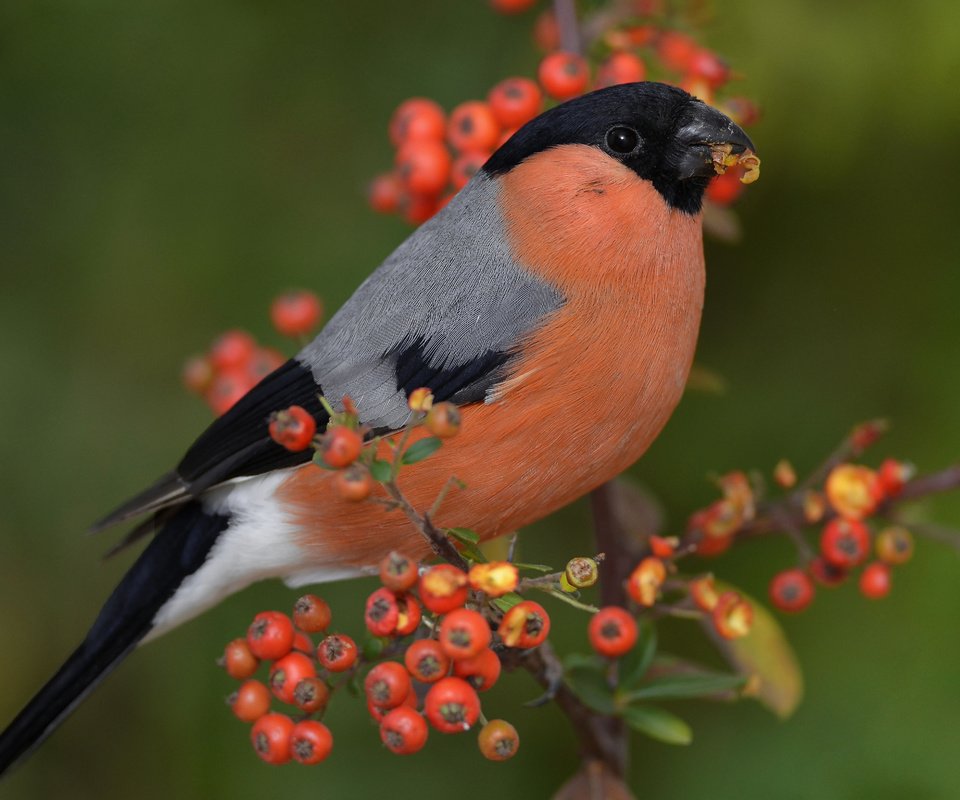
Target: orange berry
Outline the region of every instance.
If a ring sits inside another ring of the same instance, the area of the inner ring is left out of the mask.
[[[549,9],[542,12],[538,17],[534,25],[533,32],[533,38],[536,45],[542,52],[551,52],[560,47],[560,34],[559,27],[555,15],[552,10]]]
[[[245,369],[233,368],[216,374],[204,397],[205,400],[217,416],[225,413],[231,408],[256,384],[256,380]]]
[[[687,35],[674,31],[662,31],[657,46],[658,55],[666,68],[678,72],[686,73],[698,49],[696,42]]]
[[[317,677],[308,677],[300,680],[295,686],[293,694],[294,704],[305,713],[312,714],[322,711],[326,706],[329,700],[330,692],[329,686],[321,679]]]
[[[662,560],[652,556],[643,559],[628,577],[626,587],[628,593],[633,600],[642,606],[650,607],[655,604],[661,587],[666,579],[666,569]]]
[[[878,558],[887,564],[896,565],[905,563],[911,559],[914,551],[914,541],[911,534],[907,529],[900,526],[890,526],[880,531],[876,537],[875,548]]]
[[[453,659],[472,658],[489,645],[491,638],[490,628],[485,618],[476,611],[461,608],[453,610],[444,616],[440,626],[438,640],[446,653]]]
[[[602,63],[598,70],[596,80],[596,88],[602,88],[615,85],[644,81],[646,74],[646,68],[644,62],[635,54],[627,52],[615,52]]]
[[[320,443],[320,452],[325,463],[329,466],[335,468],[347,467],[355,461],[360,454],[363,444],[363,438],[359,431],[340,425],[328,427]]]
[[[295,626],[306,633],[316,633],[324,631],[329,627],[332,617],[332,612],[327,602],[318,596],[311,594],[306,594],[295,602],[292,616]]]
[[[863,562],[869,554],[870,544],[869,532],[865,524],[857,520],[839,517],[833,519],[824,527],[820,542],[820,549],[823,556],[832,564],[843,569],[849,569]]]
[[[861,519],[872,514],[883,495],[882,487],[875,471],[865,466],[850,464],[840,464],[833,469],[828,476],[825,485],[826,496],[831,506],[841,515],[853,519]]]
[[[415,632],[419,626],[422,618],[422,610],[420,605],[416,599],[410,593],[397,598],[398,610],[397,622],[394,634],[398,636],[406,636]]]
[[[225,648],[221,661],[225,670],[230,677],[241,680],[252,676],[259,666],[259,660],[253,654],[245,637],[231,640]]]
[[[418,576],[417,563],[403,554],[393,550],[380,562],[379,569],[380,579],[384,586],[396,592],[402,592],[408,590],[417,582]]]
[[[747,635],[752,627],[753,617],[753,607],[736,592],[728,591],[720,595],[712,612],[712,619],[715,629],[723,638],[730,639],[740,638]]]
[[[396,662],[387,661],[375,665],[366,676],[364,686],[368,700],[377,707],[382,709],[393,708],[403,703],[410,691],[411,687],[410,677],[404,666]]]
[[[873,562],[865,567],[860,577],[859,586],[861,593],[869,599],[880,599],[886,596],[891,588],[891,574],[890,567],[884,562]]]
[[[248,363],[246,372],[254,382],[258,382],[284,364],[286,360],[285,356],[278,351],[272,348],[258,348],[252,358]]]
[[[489,721],[482,729],[478,737],[478,746],[484,757],[493,761],[504,761],[514,757],[519,747],[519,738],[515,727],[504,720],[497,719]]]
[[[334,481],[340,497],[351,502],[359,502],[368,498],[372,492],[374,484],[371,474],[365,466],[355,463],[350,466],[337,472]]]
[[[532,80],[522,77],[510,77],[498,83],[488,94],[488,101],[491,109],[499,124],[504,128],[518,128],[538,115],[543,105],[543,95],[538,85]]]
[[[435,613],[443,614],[462,606],[466,601],[468,594],[467,576],[464,572],[449,564],[439,564],[428,569],[420,576],[419,585],[419,592],[422,603],[429,610]]]
[[[471,567],[468,578],[471,587],[486,594],[491,597],[499,597],[515,590],[519,580],[519,574],[516,566],[508,562],[497,561],[499,562],[478,563]]]
[[[707,575],[690,581],[689,586],[690,596],[698,607],[703,611],[712,612],[718,601],[719,595],[714,585],[714,580],[712,575]]]
[[[381,740],[388,749],[397,754],[403,755],[415,753],[422,749],[428,737],[428,727],[422,715],[408,706],[400,706],[389,711],[383,718],[380,724],[380,730]]]
[[[430,683],[439,680],[447,674],[450,664],[450,659],[438,641],[431,639],[422,639],[414,642],[408,647],[404,655],[404,662],[408,670],[415,679],[423,683]]]
[[[431,390],[426,387],[419,387],[410,392],[407,399],[407,404],[411,411],[416,412],[428,412],[432,407],[434,398]]]
[[[438,197],[434,194],[418,194],[406,193],[401,196],[399,204],[399,210],[403,218],[410,224],[418,225],[430,219],[439,209]]]
[[[295,691],[298,684],[304,679],[317,677],[313,660],[301,652],[293,651],[275,662],[269,672],[269,685],[274,695],[284,703],[295,704]]]
[[[724,174],[713,177],[707,186],[705,196],[712,202],[721,206],[731,205],[741,194],[745,186],[740,180],[744,171],[739,167],[730,167]]]
[[[540,645],[548,636],[550,629],[550,619],[544,608],[536,602],[527,600],[519,603],[511,608],[505,613],[498,629],[498,634],[506,646],[527,649]]]
[[[291,747],[292,757],[301,764],[310,765],[320,763],[328,757],[333,748],[333,737],[327,726],[320,722],[313,720],[303,720],[295,725],[291,734]]]
[[[251,730],[251,741],[255,750],[261,759],[268,763],[275,764],[287,763],[292,757],[292,738],[294,727],[293,721],[287,715],[276,713],[268,713],[257,719]]]
[[[294,405],[284,410],[275,412],[271,415],[268,428],[271,439],[291,452],[298,452],[307,449],[310,445],[316,432],[316,423],[312,415],[304,408]]]
[[[462,153],[454,162],[451,171],[451,184],[454,190],[459,191],[477,174],[490,155],[490,150]]]
[[[915,469],[913,465],[888,458],[881,463],[878,472],[878,478],[884,496],[896,496],[902,491],[903,487],[915,474]]]
[[[343,672],[350,669],[356,661],[358,656],[357,646],[353,639],[345,634],[332,634],[323,639],[317,649],[317,659],[328,671],[336,673]]]
[[[442,108],[434,101],[424,98],[411,98],[401,103],[394,112],[389,123],[389,133],[392,144],[399,148],[404,142],[424,140],[442,141],[446,128],[446,119]]]
[[[403,193],[401,181],[397,175],[391,172],[379,175],[370,183],[367,194],[369,205],[375,212],[388,214],[398,212],[400,205],[401,197]]]
[[[299,337],[312,331],[319,323],[322,313],[322,305],[317,295],[310,291],[300,290],[285,293],[277,297],[271,305],[270,314],[272,323],[277,331],[282,335],[290,337]]]
[[[242,330],[229,330],[216,339],[212,345],[209,354],[209,361],[215,370],[220,371],[236,368],[244,367],[253,355],[257,347],[255,339],[248,333]]]
[[[769,587],[769,595],[774,605],[781,610],[788,612],[798,612],[803,610],[812,602],[814,595],[814,586],[809,576],[803,571],[799,569],[789,569],[781,572],[774,576]]]
[[[210,386],[214,377],[214,371],[208,359],[201,355],[195,355],[184,363],[181,374],[184,386],[190,391],[197,394],[203,394]]]
[[[453,664],[453,671],[455,676],[465,679],[478,691],[485,691],[491,688],[499,678],[502,666],[499,658],[495,652],[487,646],[471,658],[456,659]]]
[[[399,178],[406,189],[415,194],[436,195],[445,188],[450,177],[452,158],[446,146],[441,142],[429,140],[418,140],[405,143],[398,152],[396,158],[396,165]]]
[[[698,48],[694,52],[687,66],[689,73],[704,80],[714,89],[718,88],[730,79],[731,71],[729,65],[715,53],[705,48]]]
[[[426,695],[424,705],[425,715],[434,728],[443,733],[460,733],[466,731],[476,723],[480,712],[480,702],[476,691],[465,680],[455,677],[446,677],[431,686]]]
[[[289,617],[279,612],[267,611],[256,615],[247,632],[247,641],[251,651],[256,658],[273,660],[281,658],[291,651],[295,634],[293,624]]]
[[[637,640],[638,630],[635,619],[624,609],[617,606],[607,606],[599,610],[591,619],[588,625],[588,634],[591,647],[601,655],[611,658],[619,658],[631,650]]]
[[[397,625],[399,610],[396,595],[387,588],[383,587],[374,591],[367,599],[364,619],[368,629],[374,636],[388,636],[395,632]]]
[[[271,701],[270,692],[264,684],[255,680],[247,680],[227,699],[235,716],[243,722],[254,722],[269,711]]]
[[[431,434],[440,438],[452,438],[459,432],[461,424],[461,415],[459,409],[455,404],[448,402],[443,402],[432,405],[424,420],[424,425]]]
[[[456,107],[451,113],[448,131],[448,140],[455,149],[461,152],[469,152],[473,151],[488,152],[493,150],[499,140],[501,129],[489,105],[481,101],[467,101]]]
[[[589,71],[587,63],[583,57],[573,53],[558,51],[546,56],[541,62],[538,69],[538,78],[545,91],[552,97],[561,101],[569,99],[583,93],[587,87],[589,80]]]

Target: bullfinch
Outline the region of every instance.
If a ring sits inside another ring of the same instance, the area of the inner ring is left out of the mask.
[[[637,460],[658,434],[681,397],[694,353],[704,294],[701,207],[705,188],[715,172],[717,147],[738,155],[754,149],[747,135],[726,116],[677,88],[647,81],[602,89],[553,107],[517,131],[440,213],[416,230],[368,277],[313,341],[259,384],[200,435],[174,470],[97,523],[95,530],[144,516],[128,539],[152,533],[152,538],[105,604],[82,643],[0,736],[0,774],[34,747],[131,651],[261,578],[280,577],[293,587],[363,574],[392,548],[425,557],[428,545],[400,511],[342,499],[333,487],[333,473],[310,464],[310,451],[291,453],[267,435],[270,413],[297,404],[310,411],[322,432],[328,420],[320,395],[340,411],[343,396],[352,397],[364,426],[387,438],[409,420],[408,394],[421,386],[462,407],[462,433],[429,460],[404,468],[403,488],[416,508],[427,508],[452,474],[466,487],[447,496],[435,517],[437,525],[472,527],[484,540],[513,531],[543,517],[612,478]]]

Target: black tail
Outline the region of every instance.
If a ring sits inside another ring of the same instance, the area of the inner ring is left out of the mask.
[[[218,535],[226,528],[230,517],[206,513],[198,502],[191,502],[168,519],[108,599],[83,642],[53,677],[33,698],[0,736],[0,775],[41,743],[63,720],[136,645],[151,630],[156,613],[172,596],[184,579],[202,565]]]

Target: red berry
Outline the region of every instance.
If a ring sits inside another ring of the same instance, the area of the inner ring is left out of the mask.
[[[379,213],[391,214],[398,211],[402,194],[402,187],[399,177],[393,173],[386,173],[378,176],[370,183],[367,195],[370,208]]]
[[[258,382],[281,366],[287,359],[277,351],[271,348],[258,348],[247,366],[247,373],[251,380]]]
[[[327,602],[318,596],[311,594],[306,594],[298,599],[294,605],[293,614],[293,621],[296,627],[308,633],[316,633],[324,631],[329,627],[332,617],[332,612]]]
[[[370,716],[378,724],[382,722],[384,718],[392,709],[380,707],[373,703],[368,696],[367,701],[367,709]],[[404,700],[398,707],[408,707],[415,710],[417,705],[417,695],[411,683],[411,688]]]
[[[328,703],[330,692],[329,686],[321,679],[316,677],[308,677],[299,681],[294,690],[294,704],[304,712],[308,714],[313,714],[323,710]]]
[[[441,141],[446,131],[446,119],[442,108],[434,101],[424,98],[410,98],[402,103],[395,111],[390,120],[389,129],[390,140],[395,147],[400,147],[405,141],[426,140]]]
[[[453,162],[451,173],[451,184],[454,190],[459,191],[477,174],[490,155],[490,151],[464,152]]]
[[[832,564],[843,569],[849,569],[863,562],[869,554],[870,544],[869,532],[865,524],[857,520],[847,519],[838,516],[826,524],[821,535],[820,546],[822,555]]]
[[[365,622],[368,629],[374,636],[388,636],[396,630],[399,612],[396,595],[387,588],[383,587],[374,591],[367,599],[365,611]]]
[[[487,647],[471,658],[459,659],[454,662],[454,675],[464,679],[480,692],[490,689],[497,681],[501,672],[501,661],[494,651]]]
[[[476,611],[461,608],[449,612],[441,622],[438,640],[447,654],[453,659],[470,658],[476,655],[489,645],[491,638],[491,631],[485,618]]]
[[[792,569],[781,572],[774,576],[769,587],[769,593],[771,600],[776,607],[786,612],[799,612],[808,606],[814,597],[814,586],[809,576],[803,571],[799,569]]]
[[[534,25],[533,32],[533,38],[535,43],[540,50],[544,52],[551,52],[560,47],[560,32],[556,17],[552,10],[549,9],[542,12],[538,17]]]
[[[538,78],[545,91],[552,97],[558,100],[566,100],[583,93],[587,87],[589,80],[589,71],[587,63],[583,57],[569,52],[554,52],[544,58],[539,65]]]
[[[360,454],[363,444],[363,438],[357,430],[340,425],[335,425],[328,428],[321,441],[320,450],[324,461],[329,467],[340,468],[348,466],[354,462]]]
[[[259,665],[259,660],[253,655],[246,638],[237,638],[226,645],[222,659],[222,663],[228,675],[233,678],[241,680],[252,676],[256,671]]]
[[[440,614],[446,613],[464,605],[468,595],[468,581],[467,574],[453,566],[448,564],[439,564],[428,569],[420,576],[419,587],[419,592],[422,603],[430,611]]]
[[[233,712],[242,722],[254,722],[269,711],[271,700],[270,692],[264,684],[255,680],[247,680],[227,699]]]
[[[839,567],[831,563],[821,556],[817,556],[810,563],[809,569],[812,576],[820,585],[827,587],[834,587],[839,585],[844,582],[848,574],[847,570]]]
[[[498,629],[498,634],[507,646],[528,649],[540,645],[548,636],[550,629],[550,619],[544,608],[534,601],[522,601],[508,610],[505,614]]]
[[[674,31],[665,31],[661,34],[657,47],[658,55],[666,68],[678,72],[686,73],[689,69],[693,59],[698,49],[696,42],[687,35]]]
[[[269,424],[269,433],[274,442],[293,452],[299,452],[309,447],[316,432],[316,423],[312,415],[304,408],[294,405],[282,411],[275,412],[271,416]]]
[[[732,204],[741,194],[745,187],[740,178],[743,173],[741,168],[731,167],[723,174],[715,177],[708,183],[705,195],[710,201],[718,205],[725,206]]]
[[[427,639],[422,639],[412,643],[407,649],[404,655],[404,662],[411,675],[418,681],[422,683],[431,683],[437,681],[446,676],[449,670],[450,659],[437,640]]]
[[[414,194],[433,195],[439,194],[446,186],[450,176],[452,161],[450,154],[443,142],[428,140],[406,142],[396,155],[396,165],[399,177],[404,187]]]
[[[308,654],[312,654],[314,651],[313,643],[307,635],[299,631],[298,630],[295,634],[293,646],[293,650]]]
[[[216,339],[210,348],[209,360],[214,369],[219,371],[244,367],[252,357],[257,347],[255,339],[247,332],[240,330],[229,330]]]
[[[641,561],[629,576],[626,583],[627,592],[633,600],[641,606],[650,607],[656,603],[661,587],[666,579],[666,568],[663,561],[655,556],[648,556]]]
[[[207,391],[204,398],[213,411],[218,415],[224,414],[252,389],[256,382],[253,376],[243,369],[234,368],[224,372],[218,373]]]
[[[519,747],[519,739],[518,734],[514,726],[504,720],[497,719],[489,721],[482,729],[478,737],[478,747],[485,758],[495,761],[504,761],[514,757]]]
[[[274,611],[268,611],[257,614],[248,630],[247,639],[251,651],[257,658],[273,660],[281,658],[291,651],[295,633],[292,621],[284,614]]]
[[[263,761],[273,764],[282,764],[288,762],[292,756],[292,736],[294,728],[294,723],[287,715],[276,713],[269,713],[260,717],[254,724],[251,731],[251,740],[255,750]]]
[[[368,498],[373,490],[374,483],[369,471],[365,466],[355,463],[345,469],[338,471],[334,480],[339,496],[350,502],[359,502]]]
[[[697,48],[689,61],[687,68],[690,74],[704,80],[714,89],[718,88],[728,81],[731,73],[729,65],[722,59],[710,50]]]
[[[610,86],[643,81],[646,74],[646,68],[644,62],[635,54],[627,52],[615,52],[603,62],[597,72],[596,83],[597,88],[602,88]]]
[[[419,577],[417,563],[403,554],[393,550],[380,562],[379,573],[380,579],[384,586],[396,592],[403,592],[413,587]]]
[[[516,14],[521,13],[529,9],[535,5],[536,0],[490,0],[491,6],[498,12],[502,14]]]
[[[872,562],[864,568],[859,580],[859,587],[862,594],[869,599],[880,599],[886,596],[891,588],[891,574],[890,567],[884,562]]]
[[[403,218],[410,224],[418,225],[430,219],[439,209],[439,202],[436,195],[423,195],[406,193],[400,198],[399,210]]]
[[[423,748],[428,736],[428,727],[422,715],[408,706],[400,706],[389,711],[383,718],[380,725],[380,733],[382,742],[393,752],[401,755],[414,753]]]
[[[290,337],[297,337],[302,336],[314,330],[319,323],[322,313],[322,305],[317,295],[309,291],[302,290],[288,292],[277,297],[273,302],[270,309],[271,321],[277,331],[282,335]]]
[[[431,434],[442,439],[455,437],[458,433],[461,425],[461,415],[459,409],[454,403],[442,402],[433,405],[428,412],[424,420],[424,425]]]
[[[301,680],[316,677],[316,671],[312,659],[300,652],[293,651],[275,662],[270,670],[269,677],[270,688],[275,696],[284,703],[295,704],[295,689]]]
[[[358,654],[357,646],[352,638],[344,634],[332,634],[323,639],[317,649],[317,658],[324,667],[331,672],[337,673],[349,670],[357,660]]]
[[[753,619],[753,606],[736,592],[732,591],[727,591],[720,595],[712,612],[712,619],[715,629],[723,638],[730,639],[740,638],[747,635],[751,630]]]
[[[877,474],[884,496],[892,497],[898,495],[907,481],[913,477],[914,469],[912,465],[889,458],[881,463]]]
[[[543,102],[542,93],[538,85],[532,80],[522,77],[511,77],[500,82],[488,93],[488,100],[491,110],[502,128],[517,128],[539,115]]]
[[[625,609],[617,606],[608,606],[601,609],[592,617],[588,626],[588,634],[590,643],[594,650],[606,657],[617,658],[628,652],[636,642],[638,632],[635,620]]]
[[[214,377],[214,371],[208,359],[200,355],[196,355],[187,360],[184,364],[181,375],[184,385],[188,390],[197,394],[203,394],[210,386]]]
[[[398,612],[397,622],[394,634],[401,637],[411,634],[416,631],[420,624],[422,617],[422,609],[416,599],[410,593],[397,598]]]
[[[328,757],[333,747],[333,737],[327,726],[320,722],[313,720],[303,720],[294,726],[291,736],[291,748],[293,758],[301,764],[310,765],[320,763]]]
[[[476,723],[480,712],[480,702],[476,691],[464,680],[454,677],[446,677],[431,686],[425,697],[425,715],[433,727],[443,733],[460,733],[466,731]]]
[[[456,107],[451,113],[448,129],[448,140],[455,149],[461,152],[490,152],[495,148],[500,136],[500,126],[489,105],[481,101],[467,101]]]
[[[387,661],[375,665],[366,676],[364,684],[367,697],[370,703],[382,709],[393,708],[403,703],[411,689],[410,677],[404,666],[396,662]]]

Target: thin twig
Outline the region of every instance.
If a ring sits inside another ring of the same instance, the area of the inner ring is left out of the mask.
[[[435,526],[427,515],[420,515],[409,502],[403,494],[393,479],[383,484],[387,491],[417,530],[421,532],[427,540],[435,554],[462,570],[467,572],[468,566],[465,560],[456,549],[446,534]]]
[[[554,0],[553,4],[555,17],[558,25],[561,49],[568,52],[580,54],[582,49],[580,32],[574,0]]]

